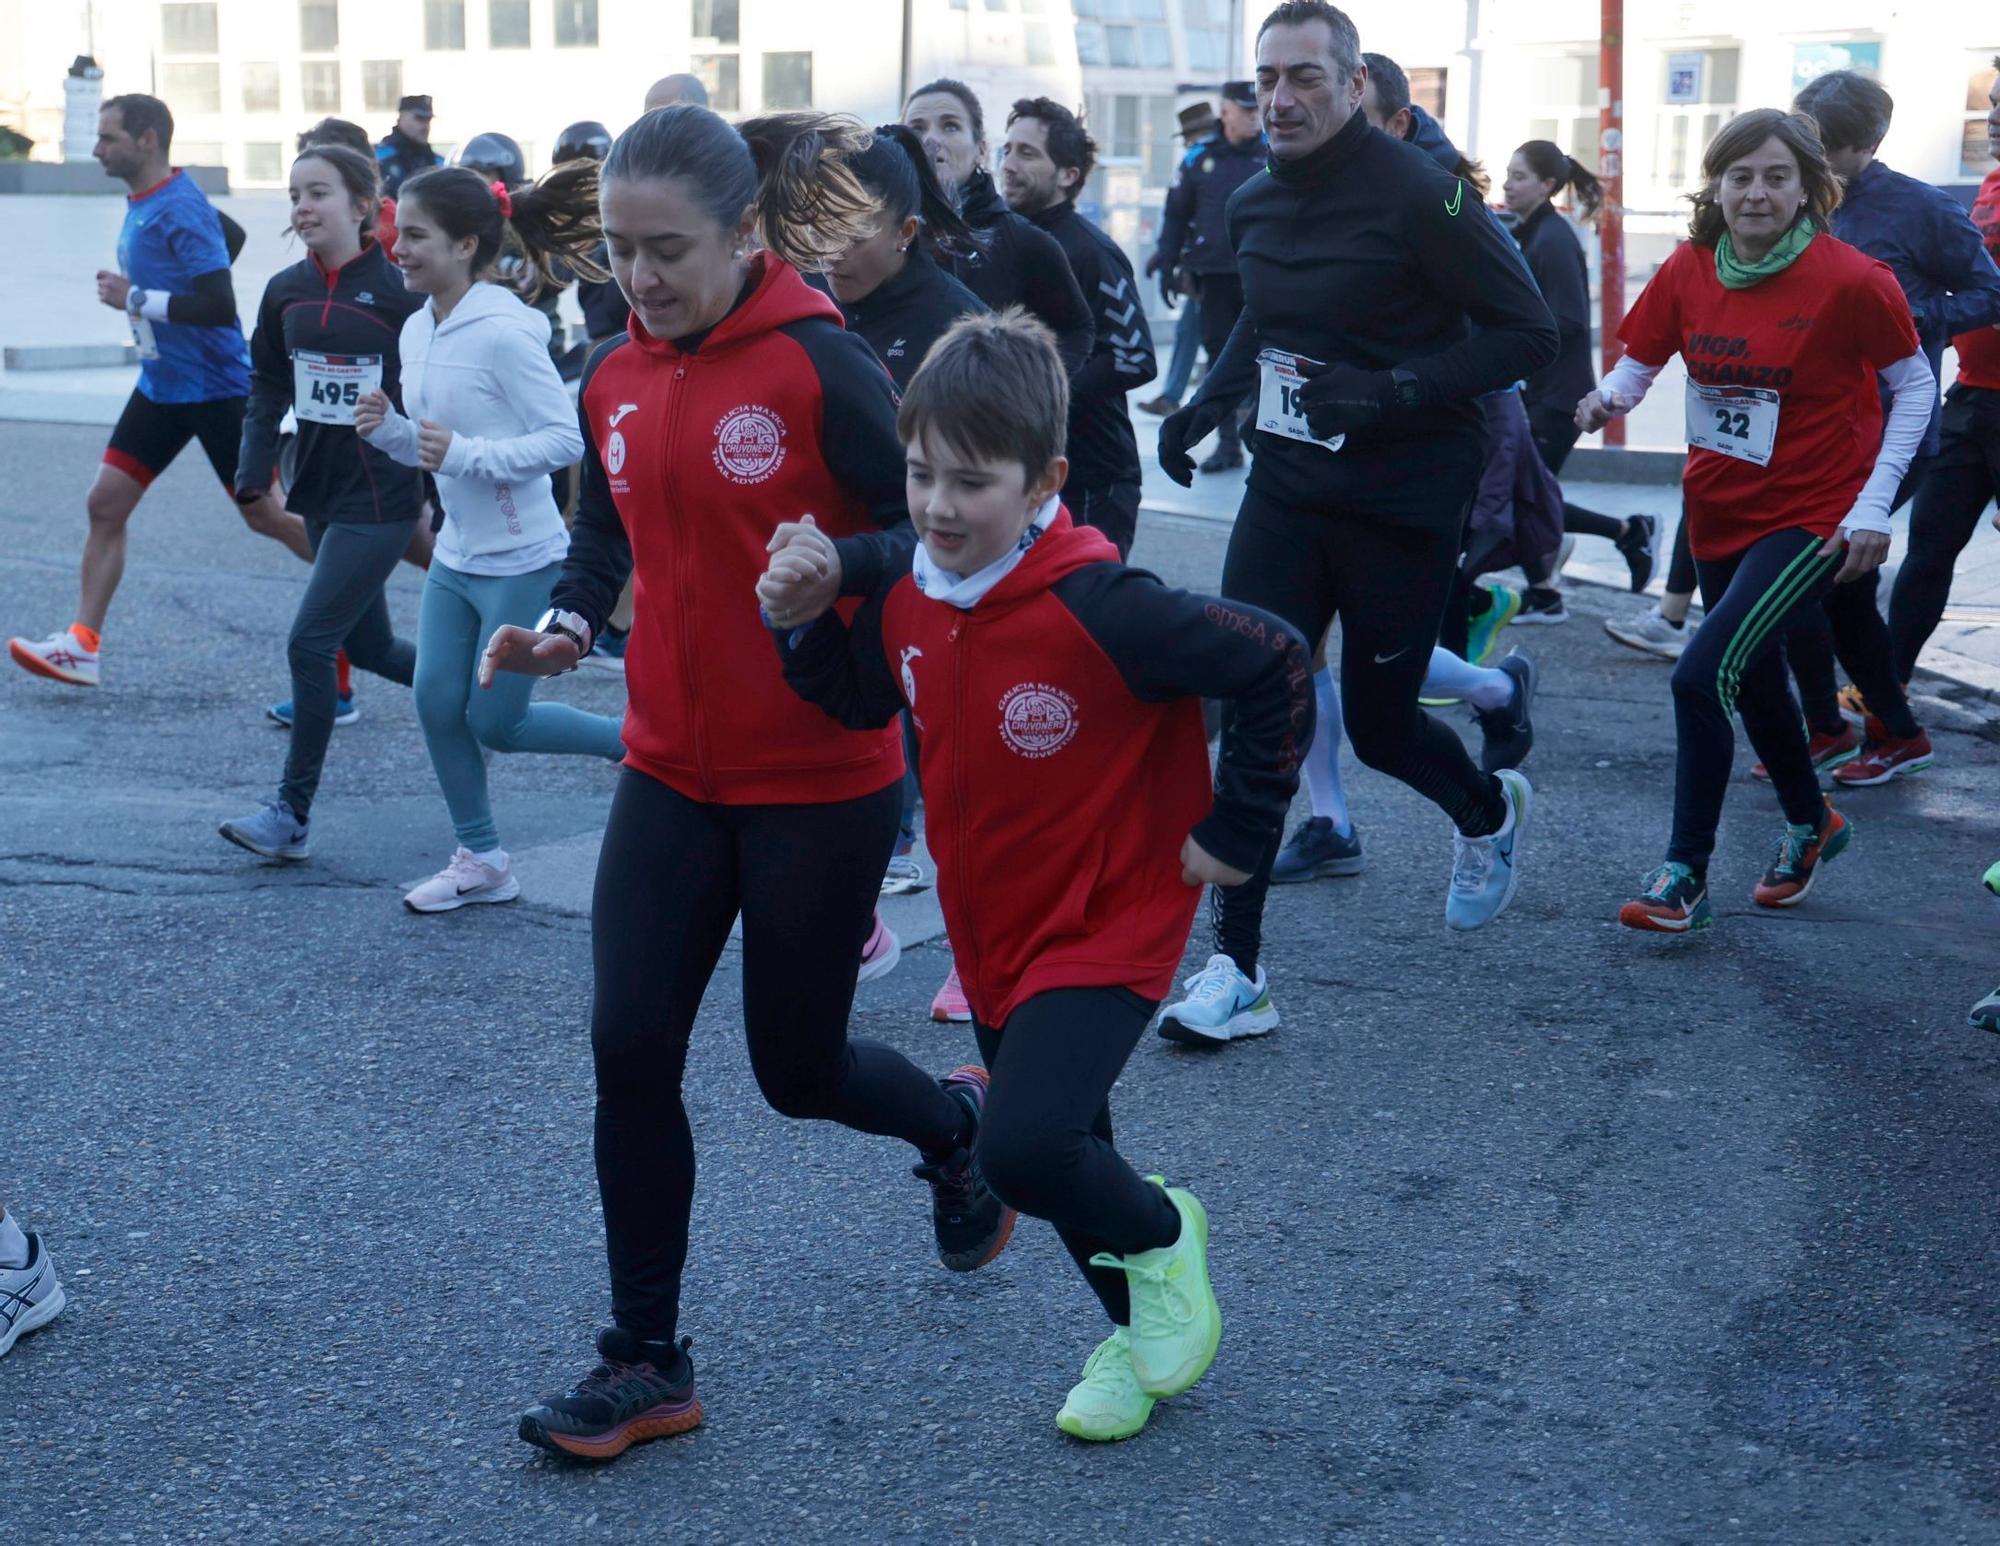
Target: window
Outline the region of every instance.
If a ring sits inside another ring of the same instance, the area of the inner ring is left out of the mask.
[[[425,46],[428,51],[457,51],[466,48],[465,0],[425,0],[424,11]]]
[[[808,52],[784,52],[763,54],[763,105],[766,110],[812,107],[812,55]]]
[[[531,13],[530,0],[489,0],[489,45],[494,49],[513,48],[527,48],[531,46]]]
[[[170,3],[161,5],[162,33],[162,52],[168,55],[212,55],[218,52],[217,6],[212,3]]]
[[[1880,41],[1844,41],[1794,44],[1791,94],[1793,98],[1820,75],[1839,70],[1853,70],[1879,78],[1882,47]]]
[[[1079,63],[1085,66],[1101,66],[1106,64],[1104,30],[1101,26],[1079,22],[1076,27],[1076,40]]]
[[[1186,33],[1189,69],[1194,72],[1227,74],[1230,69],[1228,35],[1225,31],[1189,28]]]
[[[693,0],[691,30],[694,37],[722,44],[736,44],[740,42],[739,10],[738,0]]]
[[[558,47],[598,47],[598,0],[555,0],[555,40]]]
[[[1740,51],[1733,47],[1668,53],[1661,109],[1656,117],[1653,178],[1664,189],[1685,189],[1699,176],[1700,161],[1706,145],[1734,114],[1737,97]],[[1572,150],[1572,154],[1594,168],[1596,159]]]
[[[1987,123],[1992,106],[1991,94],[1996,82],[1996,71],[1991,51],[1969,56],[1965,107],[1966,117],[1961,138],[1959,176],[1968,179],[1983,178],[1993,157],[1990,146]]]
[[[334,60],[304,61],[301,66],[302,105],[304,112],[312,114],[337,114],[341,111],[339,62]]]
[[[1412,102],[1421,107],[1434,118],[1442,120],[1445,114],[1446,90],[1446,70],[1442,68],[1411,68],[1407,72]]]
[[[276,184],[283,179],[284,171],[282,162],[283,146],[276,142],[245,143],[243,150],[243,176],[246,183]]]
[[[275,63],[247,63],[241,66],[243,109],[246,113],[275,113],[281,110],[279,66]]]
[[[733,54],[692,55],[689,69],[703,84],[709,95],[711,108],[720,114],[739,111],[739,57]]]
[[[1594,49],[1537,56],[1530,61],[1530,102],[1535,115],[1528,123],[1527,138],[1551,141],[1588,168],[1596,166],[1600,119],[1598,103],[1598,52]],[[1418,99],[1413,78],[1412,99]]]
[[[984,0],[985,9],[990,12],[1009,12],[1012,8],[1009,0]]]
[[[335,52],[339,48],[338,0],[300,0],[299,8],[301,46],[302,52]]]
[[[1111,131],[1106,149],[1109,155],[1121,158],[1137,158],[1141,151],[1140,128],[1141,98],[1131,95],[1117,95],[1110,99],[1110,123]]]
[[[184,141],[176,136],[172,146],[174,163],[183,167],[206,166],[222,166],[224,162],[223,146],[216,142]]]
[[[1135,29],[1128,25],[1108,25],[1104,30],[1109,64],[1114,67],[1128,68],[1137,67],[1139,62],[1138,47]]]
[[[216,114],[222,112],[220,66],[214,63],[165,63],[160,68],[161,90],[164,99],[177,115]]]
[[[1049,27],[1046,22],[1024,20],[1023,29],[1026,63],[1029,67],[1053,67],[1056,61]]]
[[[1171,69],[1173,62],[1171,36],[1164,27],[1146,26],[1139,29],[1142,63],[1147,68]]]
[[[402,62],[398,60],[363,61],[362,72],[364,95],[364,108],[369,111],[395,112],[403,92]]]

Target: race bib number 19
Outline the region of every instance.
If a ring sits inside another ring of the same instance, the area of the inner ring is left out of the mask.
[[[1259,353],[1260,389],[1256,428],[1264,432],[1314,445],[1331,452],[1338,452],[1345,443],[1344,433],[1323,440],[1312,435],[1299,399],[1307,378],[1300,374],[1294,361],[1304,358],[1285,351],[1266,349]]]
[[[293,353],[295,372],[295,412],[298,420],[352,426],[360,395],[381,389],[383,377],[382,356],[342,356],[298,350]]]
[[[1686,435],[1690,446],[1767,467],[1773,452],[1780,414],[1779,393],[1769,389],[1702,385],[1690,380],[1686,390]]]

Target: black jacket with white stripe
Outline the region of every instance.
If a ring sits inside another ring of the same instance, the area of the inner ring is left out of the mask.
[[[1142,480],[1136,439],[1128,411],[1126,393],[1155,379],[1158,369],[1143,303],[1130,262],[1122,250],[1101,230],[1064,202],[1029,217],[1058,242],[1094,315],[1095,335],[1091,356],[1072,376],[1068,442],[1070,470],[1064,494],[1074,502],[1074,494]]]

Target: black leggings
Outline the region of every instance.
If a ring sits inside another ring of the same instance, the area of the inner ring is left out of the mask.
[[[742,911],[743,1012],[752,1070],[769,1105],[785,1116],[837,1121],[861,1131],[902,1138],[927,1154],[948,1152],[966,1139],[965,1108],[899,1052],[846,1035],[859,963],[899,821],[900,781],[859,799],[814,805],[722,805],[695,802],[629,766],[621,774],[602,844],[592,912],[594,987],[591,1028],[596,1080],[595,1157],[604,1211],[615,1323],[648,1341],[675,1336],[696,1166],[682,1083],[691,1030],[738,910]]]
[[[2000,497],[2000,391],[1959,385],[1948,394],[1941,422],[1941,445],[1924,483],[1917,490],[1910,521],[1909,546],[1892,592],[1887,620],[1897,680],[1910,680],[1920,652],[1940,622],[1949,598],[1954,564],[1975,531],[1988,501]]]
[[[1777,640],[1800,608],[1815,606],[1843,559],[1838,555],[1819,557],[1822,539],[1801,529],[1788,529],[1765,536],[1744,552],[1722,560],[1696,560],[1705,608],[1705,619],[1689,638],[1671,677],[1678,736],[1673,828],[1666,858],[1706,874],[1735,753],[1731,711],[1739,713],[1751,744],[1768,769],[1787,819],[1796,824],[1817,823],[1825,803],[1810,757],[1804,726],[1790,690]]]
[[[1017,1007],[1001,1032],[974,1021],[975,1034],[992,1082],[976,1147],[982,1172],[996,1195],[1021,1212],[1050,1222],[1115,1325],[1130,1324],[1128,1280],[1124,1271],[1089,1265],[1098,1251],[1124,1256],[1170,1245],[1180,1236],[1180,1215],[1162,1189],[1136,1173],[1114,1148],[1108,1096],[1158,1005],[1125,988],[1074,988],[1043,992]]]
[[[1529,410],[1532,437],[1545,465],[1552,475],[1558,475],[1581,433],[1574,421],[1573,409],[1567,411],[1554,404],[1539,404]],[[1563,524],[1566,533],[1600,536],[1615,542],[1625,533],[1628,524],[1624,519],[1605,515],[1564,501]]]
[[[1457,734],[1419,707],[1418,697],[1454,578],[1462,524],[1434,528],[1391,524],[1349,511],[1293,511],[1252,488],[1246,490],[1226,555],[1221,594],[1274,612],[1310,640],[1321,639],[1337,616],[1342,626],[1340,678],[1346,730],[1357,756],[1370,767],[1398,778],[1438,805],[1466,836],[1491,835],[1504,823],[1507,806],[1498,780],[1476,769]],[[1277,842],[1274,837],[1250,882],[1212,892],[1217,947],[1254,979],[1260,952],[1262,918]],[[1225,710],[1224,736],[1231,735],[1229,711]]]

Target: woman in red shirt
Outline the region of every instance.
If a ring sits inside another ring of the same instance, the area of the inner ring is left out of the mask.
[[[595,1152],[607,1234],[614,1325],[598,1336],[599,1363],[569,1393],[532,1405],[519,1420],[522,1439],[553,1451],[607,1460],[639,1441],[692,1430],[702,1419],[685,1342],[675,1343],[696,1166],[681,1084],[693,1021],[735,921],[741,915],[744,1020],[753,1072],[774,1110],[904,1139],[920,1152],[943,1264],[967,1272],[997,1256],[1013,1225],[972,1161],[987,1073],[966,1067],[936,1082],[893,1049],[846,1035],[858,965],[898,826],[904,760],[896,729],[846,730],[787,689],[754,598],[775,528],[809,513],[831,534],[877,537],[848,569],[856,589],[873,580],[867,565],[911,552],[892,381],[863,339],[843,329],[835,302],[800,278],[869,233],[876,205],[844,159],[868,142],[859,122],[802,112],[730,124],[705,109],[682,105],[650,111],[617,139],[601,170],[603,228],[613,275],[633,307],[628,333],[593,350],[579,388],[585,448],[578,514],[565,566],[537,629],[500,628],[484,669],[559,674],[590,651],[630,574],[638,603],[626,653],[626,762],[602,843],[593,909]]]
[[[1628,354],[1576,411],[1586,434],[1635,406],[1671,355],[1679,353],[1687,366],[1685,514],[1707,611],[1704,623],[1683,651],[1673,677],[1678,749],[1673,829],[1665,860],[1619,913],[1628,928],[1680,933],[1713,923],[1705,878],[1734,753],[1733,709],[1769,771],[1788,825],[1753,897],[1761,906],[1788,907],[1804,900],[1820,864],[1845,848],[1851,829],[1822,794],[1777,646],[1790,619],[1832,585],[1879,567],[1889,545],[1889,505],[1928,423],[1933,382],[1900,287],[1888,267],[1827,235],[1826,220],[1841,196],[1811,119],[1766,108],[1738,116],[1707,147],[1689,235],[1649,284],[1619,330]],[[1889,702],[1898,689],[1885,659],[1877,680],[1856,684]],[[1894,394],[1885,427],[1877,388],[1878,377]]]

